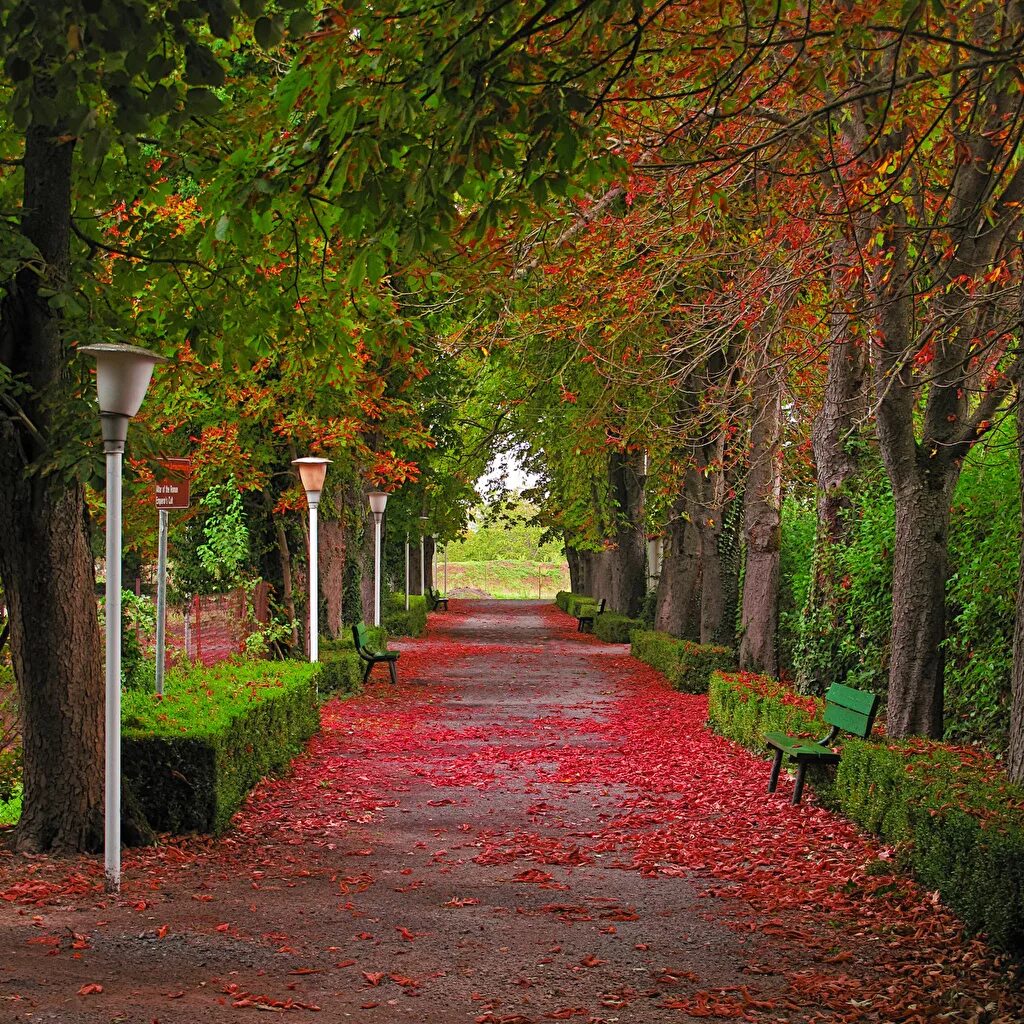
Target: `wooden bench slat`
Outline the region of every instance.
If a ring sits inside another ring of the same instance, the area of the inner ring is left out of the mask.
[[[827,704],[824,713],[824,721],[831,726],[836,726],[844,731],[862,738],[867,736],[871,729],[874,715],[867,715],[833,704]]]
[[[832,683],[825,695],[825,701],[860,713],[864,715],[872,715],[875,711],[878,699],[876,694],[858,690],[840,683]]]

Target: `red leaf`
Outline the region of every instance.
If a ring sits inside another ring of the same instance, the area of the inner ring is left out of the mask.
[[[371,972],[363,971],[362,973],[368,984],[372,986],[379,986],[386,976],[384,972]]]
[[[87,983],[78,990],[78,995],[85,996],[102,993],[104,990],[102,985],[97,983]]]

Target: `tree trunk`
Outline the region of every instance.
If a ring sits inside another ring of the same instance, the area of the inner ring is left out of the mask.
[[[62,439],[52,438],[49,409],[62,403],[66,355],[61,325],[39,288],[60,288],[68,274],[73,142],[54,142],[61,132],[36,126],[27,131],[24,159],[24,206],[20,229],[39,251],[45,271],[23,269],[7,285],[0,312],[0,360],[14,375],[22,375],[32,390],[20,399],[20,415],[0,420],[0,573],[9,609],[12,659],[23,715],[24,808],[16,840],[21,850],[68,852],[98,847],[102,833],[104,688],[92,558],[83,487],[60,476],[29,475],[28,467],[49,446]]]
[[[893,576],[893,624],[891,638],[889,694],[886,716],[887,734],[895,738],[916,735],[941,738],[943,731],[944,654],[942,644],[945,637],[945,596],[950,499],[958,474],[949,472],[936,475],[934,490],[926,481],[915,480],[894,490],[896,524]]]
[[[822,407],[811,428],[818,489],[816,534],[812,577],[801,621],[801,636],[795,664],[798,688],[803,692],[821,694],[837,675],[845,675],[846,666],[840,663],[832,641],[846,599],[835,568],[837,552],[845,544],[849,528],[847,517],[852,504],[851,485],[855,482],[860,463],[855,438],[858,421],[866,415],[866,346],[854,334],[854,326],[861,322],[861,316],[850,313],[841,281],[855,255],[851,243],[844,237],[833,247],[832,302],[827,375]]]
[[[425,537],[425,568],[426,578],[425,582],[426,586],[436,591],[434,564],[434,560],[436,549],[434,540],[432,536]]]
[[[613,452],[609,459],[609,480],[617,508],[617,526],[610,583],[609,602],[616,611],[635,618],[640,612],[646,592],[646,535],[644,513],[644,492],[643,455],[639,452]]]
[[[700,639],[699,617],[697,613],[701,575],[700,534],[687,513],[688,505],[686,489],[694,486],[694,473],[687,472],[684,484],[684,493],[679,496],[673,506],[657,593],[654,629],[679,637],[694,640]]]
[[[319,523],[319,584],[325,610],[325,626],[327,634],[335,639],[341,631],[343,611],[343,596],[347,538],[345,524],[341,519],[321,519]]]
[[[580,553],[568,544],[565,544],[565,553],[569,571],[570,585],[571,592],[576,593],[582,593],[582,569],[580,557]]]
[[[286,532],[282,518],[273,514],[273,499],[269,491],[263,491],[265,514],[272,520],[282,583],[282,601],[285,612],[292,624],[290,645],[293,650],[298,650],[300,640],[293,586],[292,560]]]
[[[1011,681],[1011,709],[1006,767],[1009,778],[1016,783],[1024,783],[1024,540],[1022,543],[1019,570],[1013,645],[1013,663]],[[1020,474],[1020,497],[1022,510],[1024,514],[1024,402],[1018,392],[1016,412],[1018,455]]]
[[[757,410],[751,430],[751,456],[745,496],[744,516],[746,556],[741,616],[740,668],[773,676],[778,674],[778,652],[777,647],[780,564],[781,482],[781,385],[777,370],[767,359],[754,375],[753,394]]]

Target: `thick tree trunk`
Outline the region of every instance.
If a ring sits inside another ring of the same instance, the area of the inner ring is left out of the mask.
[[[849,528],[848,514],[852,504],[852,485],[856,480],[860,461],[854,439],[858,423],[866,414],[867,376],[866,347],[852,332],[862,319],[848,311],[841,281],[854,255],[851,242],[843,238],[834,245],[832,275],[833,309],[831,314],[827,377],[822,407],[811,428],[818,489],[816,535],[812,578],[801,622],[801,640],[795,663],[798,688],[807,693],[820,693],[845,670],[830,642],[845,603],[845,591],[840,587],[835,565],[836,553],[845,544]]]
[[[766,361],[755,374],[753,389],[756,410],[751,432],[751,456],[745,496],[744,520],[746,547],[746,559],[741,616],[740,668],[775,676],[778,672],[778,652],[777,647],[781,517],[781,388],[777,370]]]
[[[686,489],[694,487],[695,474],[688,472],[684,484],[684,492],[673,505],[672,520],[669,525],[657,594],[654,624],[655,629],[678,637],[695,640],[700,638],[699,614],[701,571],[700,534],[688,514],[688,508],[691,504],[687,499]]]
[[[890,676],[886,720],[887,734],[896,738],[914,735],[942,738],[943,727],[944,656],[942,646],[945,635],[945,596],[950,499],[958,474],[949,472],[940,475],[933,490],[926,481],[915,480],[898,488],[894,492],[896,524],[893,578],[893,625],[891,637]]]
[[[292,564],[292,558],[282,517],[273,515],[273,500],[269,491],[263,492],[265,514],[272,521],[275,538],[275,543],[282,584],[282,601],[285,612],[292,624],[290,644],[293,650],[298,650],[300,638],[294,594]]]
[[[1018,783],[1024,783],[1024,541],[1022,543],[1019,569],[1013,647],[1013,662],[1011,682],[1011,708],[1006,767],[1010,779]],[[1022,511],[1024,515],[1024,402],[1019,393],[1016,412],[1018,455],[1020,474],[1020,498]]]
[[[328,635],[335,639],[342,629],[344,574],[346,559],[347,540],[345,523],[338,519],[321,519],[319,523],[319,583],[325,611],[325,627]]]
[[[22,375],[33,391],[20,399],[22,413],[0,420],[0,571],[10,615],[11,653],[23,716],[24,809],[16,840],[21,850],[70,852],[98,846],[102,831],[103,761],[103,679],[92,554],[82,486],[57,476],[28,475],[28,466],[54,443],[48,409],[60,403],[66,353],[60,324],[39,288],[60,288],[68,274],[71,182],[73,142],[56,143],[59,131],[33,127],[27,134],[24,161],[25,194],[21,230],[39,250],[45,271],[24,269],[7,284],[0,312],[0,360],[14,375]]]
[[[616,611],[635,618],[640,612],[646,592],[646,535],[644,515],[644,489],[643,456],[640,452],[612,452],[609,461],[609,482],[617,507],[617,526],[611,571],[609,602]]]
[[[426,586],[436,590],[435,579],[435,570],[434,563],[436,548],[434,540],[432,536],[427,536],[424,542],[425,560]]]
[[[574,593],[582,593],[582,568],[580,558],[580,553],[574,548],[567,544],[565,546],[565,553],[569,571],[570,585],[570,590]]]

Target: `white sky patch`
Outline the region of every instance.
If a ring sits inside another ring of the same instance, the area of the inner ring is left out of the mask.
[[[520,462],[516,454],[513,452],[496,455],[492,460],[485,474],[478,479],[476,486],[478,493],[485,494],[504,478],[505,485],[510,491],[520,492],[525,488],[536,485],[538,481],[535,475],[526,471]]]

